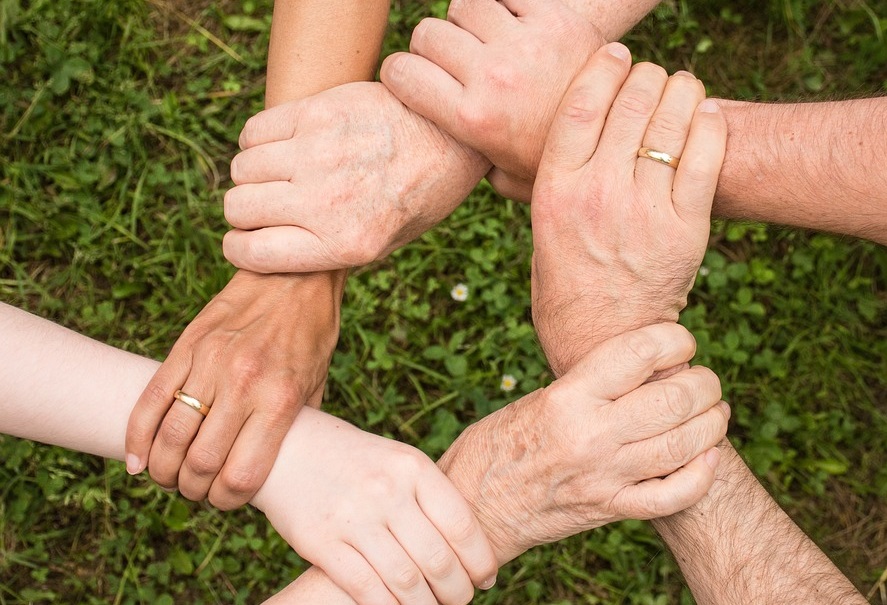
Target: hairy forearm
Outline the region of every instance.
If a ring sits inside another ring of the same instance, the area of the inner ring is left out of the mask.
[[[866,602],[849,581],[799,528],[768,494],[726,440],[721,447],[722,454],[715,485],[700,503],[676,515],[653,521],[654,525],[671,548],[699,605],[744,605],[748,603],[815,604],[845,604]]]
[[[887,97],[849,101],[795,104],[772,104],[720,101],[729,125],[727,153],[716,194],[714,212],[723,217],[764,221],[861,237],[887,244],[887,171],[877,169],[880,165],[880,150],[887,132]]]

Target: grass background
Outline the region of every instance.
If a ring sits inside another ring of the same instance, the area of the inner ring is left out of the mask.
[[[268,0],[202,0],[189,2],[0,0],[0,299],[130,351],[161,358],[187,323],[232,274],[220,253],[222,192],[230,185],[227,169],[242,123],[261,106],[270,9]],[[732,438],[769,490],[874,603],[887,604],[887,289],[887,252],[869,243],[754,224],[716,222],[707,259],[683,320],[701,342],[698,360],[719,372],[734,410]],[[437,456],[464,425],[550,380],[529,320],[529,218],[527,208],[500,199],[483,184],[449,220],[417,242],[349,280],[340,342],[331,370],[327,407],[369,430],[406,440]],[[257,513],[246,509],[226,515],[163,493],[142,477],[128,478],[122,465],[0,436],[0,603],[252,603],[289,582],[304,566]],[[882,0],[749,0],[667,1],[625,39],[638,57],[696,73],[716,96],[765,100],[843,98],[887,93],[887,4]],[[628,521],[530,552],[502,570],[497,588],[477,598],[476,603],[693,603],[675,564],[648,524]],[[410,28],[423,16],[445,14],[446,1],[395,0],[385,52],[406,47]],[[470,286],[469,300],[457,304],[448,293],[458,281]],[[504,372],[518,377],[518,388],[508,395],[498,389]]]

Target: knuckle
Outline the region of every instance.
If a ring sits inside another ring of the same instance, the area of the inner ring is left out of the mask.
[[[452,521],[448,530],[451,541],[457,544],[465,544],[471,542],[475,537],[478,530],[478,525],[475,521],[473,514],[467,511],[456,515]]]
[[[681,424],[691,417],[692,408],[690,404],[690,398],[684,385],[676,381],[662,381],[658,386],[659,393],[656,399],[657,406],[667,413],[670,421],[675,424]]]
[[[486,107],[474,103],[464,102],[459,105],[456,111],[457,119],[463,129],[469,132],[473,132],[490,131],[491,120]]]
[[[633,331],[624,335],[624,344],[625,348],[634,359],[636,361],[645,364],[652,363],[657,357],[659,353],[659,347],[655,338],[650,334],[644,331]]]
[[[630,118],[636,118],[640,117],[645,118],[653,113],[657,105],[656,100],[650,95],[641,90],[635,89],[629,89],[619,95],[613,105],[615,110],[622,114],[626,115]]]
[[[441,549],[436,551],[428,558],[427,565],[429,575],[435,578],[445,578],[452,574],[454,570],[456,562],[455,557],[451,551],[447,549]]]
[[[412,592],[419,587],[424,578],[418,569],[414,566],[410,565],[406,565],[394,573],[393,581],[397,592]]]
[[[201,448],[192,447],[187,454],[185,462],[190,470],[196,475],[200,477],[215,476],[222,467],[224,460],[223,456],[219,452]]]
[[[262,377],[262,369],[263,363],[259,360],[261,356],[248,349],[239,351],[230,358],[227,363],[229,375],[233,377],[239,384],[245,387],[253,384]]]
[[[263,477],[259,474],[259,470],[254,467],[233,466],[232,468],[225,467],[222,471],[219,478],[221,485],[228,494],[251,495],[261,487]]]
[[[672,467],[671,471],[675,470],[684,464],[689,460],[689,453],[693,441],[687,437],[686,431],[676,430],[671,430],[666,435],[666,454],[667,458],[664,462],[666,466]]]
[[[651,120],[650,125],[648,130],[658,135],[663,135],[670,140],[674,139],[681,140],[685,137],[689,124],[676,113],[668,111],[658,111]]]
[[[397,605],[397,602],[389,595],[379,589],[379,583],[377,574],[370,568],[362,568],[351,573],[349,579],[350,592],[359,598],[355,599],[361,603],[366,603],[374,605]]]
[[[178,449],[186,447],[191,441],[193,437],[193,429],[191,424],[174,413],[171,418],[169,414],[161,426],[160,431],[158,436],[162,443],[171,449]]]
[[[593,124],[598,122],[603,119],[605,110],[596,102],[593,91],[590,87],[582,86],[569,93],[569,96],[565,102],[562,111],[563,116],[572,122],[580,124]]]

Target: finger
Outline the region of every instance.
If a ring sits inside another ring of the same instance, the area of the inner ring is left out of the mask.
[[[639,480],[665,476],[675,471],[718,443],[726,434],[730,412],[729,407],[725,402],[720,402],[708,410],[684,423],[668,432],[644,441],[627,445],[620,448],[619,456],[636,466]]]
[[[532,196],[533,182],[531,181],[516,178],[495,167],[486,175],[487,180],[499,195],[506,198],[523,203],[530,203]]]
[[[652,117],[660,101],[668,79],[667,73],[660,67],[651,63],[638,63],[632,67],[629,75],[612,105],[604,127],[596,154],[598,158],[609,166],[624,167],[628,174],[633,177],[637,154]]]
[[[140,396],[129,417],[125,440],[126,464],[129,474],[138,474],[147,467],[150,451],[158,430],[167,412],[173,404],[173,394],[187,379],[191,366],[190,350],[184,346],[174,346],[169,355],[152,378]]]
[[[717,448],[712,448],[699,455],[686,465],[666,477],[650,479],[625,488],[619,493],[614,503],[619,509],[625,511],[628,518],[643,519],[650,519],[674,514],[695,504],[702,499],[714,483],[715,473],[721,455]]]
[[[444,605],[462,605],[471,601],[474,595],[474,584],[451,547],[427,518],[416,511],[414,515],[405,512],[390,522],[390,528],[394,536],[417,565],[437,600]]]
[[[451,0],[446,19],[472,34],[483,43],[501,36],[517,25],[516,17],[504,6],[495,0]]]
[[[301,106],[300,102],[290,102],[262,111],[248,119],[239,137],[239,145],[241,150],[277,141],[283,141],[293,137],[297,129]]]
[[[490,544],[479,522],[465,499],[443,474],[428,474],[417,484],[416,497],[420,507],[426,516],[446,540],[456,555],[475,586],[489,588],[494,583],[498,568],[496,557]]]
[[[188,450],[204,419],[200,412],[180,401],[176,400],[163,419],[151,449],[148,460],[148,469],[151,477],[159,485],[167,489],[177,488],[179,472]],[[180,390],[188,395],[211,409],[213,398],[212,382],[193,371]]]
[[[246,420],[231,447],[221,471],[216,475],[208,494],[210,504],[221,510],[231,510],[247,503],[265,482],[277,457],[281,444],[301,406],[287,391],[279,391],[275,393],[278,400],[272,403],[269,397],[259,398],[263,407],[255,410]]]
[[[680,158],[683,153],[693,116],[699,103],[705,98],[705,91],[701,82],[688,72],[678,72],[669,78],[658,106],[643,137],[643,147],[666,153],[675,158]],[[650,187],[652,191],[671,192],[675,174],[675,168],[646,157],[638,157],[636,161],[635,174],[636,181]]]
[[[688,222],[709,224],[711,206],[725,153],[727,134],[727,126],[723,114],[715,100],[707,99],[700,104],[694,114],[689,134],[682,158],[675,175],[673,197],[675,211],[681,218]]]
[[[251,230],[284,225],[299,225],[304,218],[304,213],[310,210],[300,196],[300,189],[288,181],[272,181],[258,184],[250,183],[236,186],[226,192],[224,199],[224,212],[226,220],[236,229]]]
[[[346,544],[336,544],[326,546],[321,556],[312,558],[312,562],[322,569],[336,585],[348,593],[351,598],[362,605],[398,605],[397,599],[393,596],[375,570],[360,553],[351,546]]]
[[[188,450],[178,475],[178,489],[183,496],[191,500],[198,501],[206,499],[217,476],[223,467],[248,415],[247,409],[242,406],[231,404],[230,397],[220,394],[213,403],[212,414],[207,416],[200,426],[198,432]]]
[[[270,181],[289,181],[292,175],[292,164],[290,160],[294,155],[292,139],[287,139],[253,146],[245,149],[233,158],[230,168],[232,181],[237,185],[249,183],[262,183]]]
[[[466,84],[466,77],[474,72],[475,59],[483,53],[483,44],[472,34],[448,21],[430,18],[425,18],[417,25],[412,34],[410,42],[410,52],[425,58],[445,71],[462,84]]]
[[[526,16],[532,12],[535,7],[542,8],[543,3],[534,3],[527,0],[500,0],[503,5],[514,15],[519,18]]]
[[[236,267],[259,273],[292,273],[326,271],[349,268],[356,265],[346,264],[331,253],[321,239],[308,230],[294,226],[279,226],[250,231],[232,230],[225,234],[223,241],[223,254]]]
[[[545,172],[548,179],[557,179],[561,174],[573,172],[584,166],[594,154],[610,108],[630,70],[630,53],[623,44],[613,43],[604,46],[595,53],[573,81],[561,103],[548,135],[539,173]]]
[[[390,533],[378,531],[364,530],[352,545],[369,563],[384,583],[390,593],[401,603],[410,603],[436,605],[436,600],[421,571],[402,546]]]
[[[582,359],[571,370],[554,384],[577,385],[579,391],[587,393],[590,389],[595,396],[604,399],[615,400],[639,387],[656,372],[689,361],[695,353],[695,339],[684,327],[673,323],[662,323],[648,326],[622,334],[601,343]]]
[[[704,366],[695,366],[663,379],[645,384],[616,400],[607,410],[613,414],[613,425],[618,427],[619,433],[615,438],[625,444],[642,441],[668,432],[709,409],[720,401],[722,395],[720,381],[716,374]]]
[[[380,79],[401,102],[415,112],[430,120],[457,138],[460,123],[457,112],[465,94],[463,85],[445,70],[424,57],[408,53],[395,53],[386,58],[381,66]]]

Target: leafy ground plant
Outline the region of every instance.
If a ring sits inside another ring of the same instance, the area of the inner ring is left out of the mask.
[[[130,351],[161,359],[189,320],[232,274],[220,254],[221,198],[230,183],[226,172],[242,123],[260,107],[270,16],[270,0],[209,0],[181,3],[81,0],[58,3],[0,1],[0,298]],[[887,454],[887,344],[887,253],[864,242],[752,224],[718,222],[684,321],[700,342],[699,360],[719,372],[734,410],[733,441],[778,500],[875,603],[887,603]],[[418,445],[436,457],[465,425],[551,380],[530,324],[528,280],[531,249],[528,208],[500,199],[483,183],[451,218],[423,238],[349,279],[341,336],[326,397],[328,408],[364,428]],[[306,566],[249,508],[227,515],[161,492],[143,477],[129,478],[119,465],[7,437],[0,442],[0,603],[254,603],[287,583]],[[768,100],[836,98],[887,93],[886,6],[865,1],[759,0],[745,3],[666,1],[625,39],[639,57],[696,73],[716,96]],[[628,521],[527,553],[502,571],[497,588],[476,598],[480,604],[608,603],[656,604],[693,602],[671,557],[647,524]],[[385,52],[406,47],[411,28],[422,16],[446,14],[446,1],[395,0]]]

